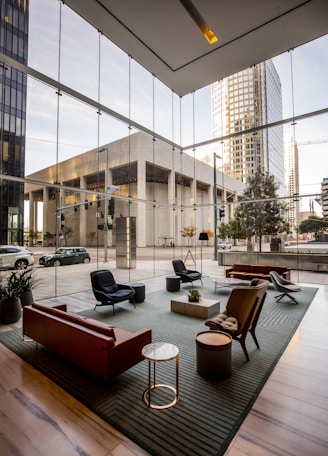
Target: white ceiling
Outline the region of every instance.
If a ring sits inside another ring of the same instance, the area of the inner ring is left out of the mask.
[[[194,5],[219,39],[213,46],[208,43],[179,0],[66,0],[64,2],[95,27],[176,93],[182,96],[216,81],[324,35],[328,33],[328,0],[193,0]]]

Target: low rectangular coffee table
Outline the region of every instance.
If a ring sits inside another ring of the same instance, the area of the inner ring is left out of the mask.
[[[194,317],[206,319],[220,313],[220,302],[216,300],[201,298],[199,302],[188,302],[188,295],[184,295],[179,297],[178,297],[171,300],[171,312],[173,312]]]

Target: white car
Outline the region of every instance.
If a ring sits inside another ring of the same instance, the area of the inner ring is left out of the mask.
[[[230,248],[231,250],[232,244],[229,244],[231,243],[224,241],[222,241],[218,243],[218,248],[229,250]]]
[[[6,245],[4,246],[0,246],[0,269],[25,269],[29,266],[31,266],[34,264],[34,260],[33,253],[27,249],[23,247],[19,246],[14,246]]]

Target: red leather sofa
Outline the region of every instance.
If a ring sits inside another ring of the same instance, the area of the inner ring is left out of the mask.
[[[282,277],[290,281],[290,269],[286,267],[280,266],[257,265],[245,264],[235,264],[230,268],[226,269],[225,273],[227,278],[232,276],[239,279],[244,280],[251,280],[256,278],[261,279],[267,280],[271,282],[271,277],[269,273],[271,271],[276,271]]]
[[[135,332],[109,325],[99,321],[68,312],[65,304],[54,307],[49,307],[34,303],[30,306],[25,306],[23,310],[23,321],[22,325],[23,337],[26,336],[41,344],[93,374],[107,381],[120,374],[144,359],[141,353],[143,347],[152,341],[151,329],[145,329]]]

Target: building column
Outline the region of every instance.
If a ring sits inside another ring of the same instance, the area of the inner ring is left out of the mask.
[[[168,226],[169,228],[168,235],[172,237],[174,239],[170,240],[171,242],[176,243],[175,235],[176,227],[176,223],[175,216],[176,210],[173,210],[173,205],[175,205],[176,196],[175,193],[175,173],[176,172],[172,171],[168,173],[168,189],[167,200],[170,206],[172,207],[168,207]]]
[[[107,223],[113,225],[113,223],[115,219],[115,215],[114,214],[113,218],[109,216],[108,211],[109,204],[109,200],[111,197],[111,195],[115,195],[116,191],[112,191],[110,195],[107,189],[105,189],[106,193],[107,195],[108,193],[108,197],[105,201],[105,206],[106,210],[105,211],[105,215],[107,215]],[[109,246],[113,246],[113,230],[111,229],[106,231],[108,232],[104,234],[104,242],[105,244],[106,235],[107,233],[107,245]],[[110,167],[108,170],[107,168],[107,182],[108,186],[113,185],[112,170]],[[116,200],[114,203],[114,207],[117,207]],[[105,181],[106,183],[106,178]],[[106,224],[106,219],[105,222]]]
[[[49,203],[49,192],[47,187],[44,187],[42,188],[43,194],[42,198],[43,202],[43,235],[49,231],[48,224],[48,217],[47,210]]]
[[[34,193],[31,191],[29,194],[29,233],[32,229],[33,232],[36,231],[35,220],[35,204]],[[33,237],[32,239],[29,235],[28,240],[28,245],[31,246],[33,245]]]
[[[146,247],[147,245],[147,232],[147,215],[146,213],[147,207],[146,203],[132,203],[137,205],[137,209],[136,213],[137,219],[137,247]],[[140,200],[146,201],[146,164],[144,160],[139,159],[137,165],[137,198]]]
[[[84,207],[84,205],[80,205],[80,245],[85,246],[87,241],[86,237],[87,221],[87,211]],[[86,178],[85,176],[81,176],[80,180],[81,188],[85,190],[87,186],[86,182]],[[80,201],[83,202],[87,199],[86,194],[87,193],[81,192],[80,195]]]

